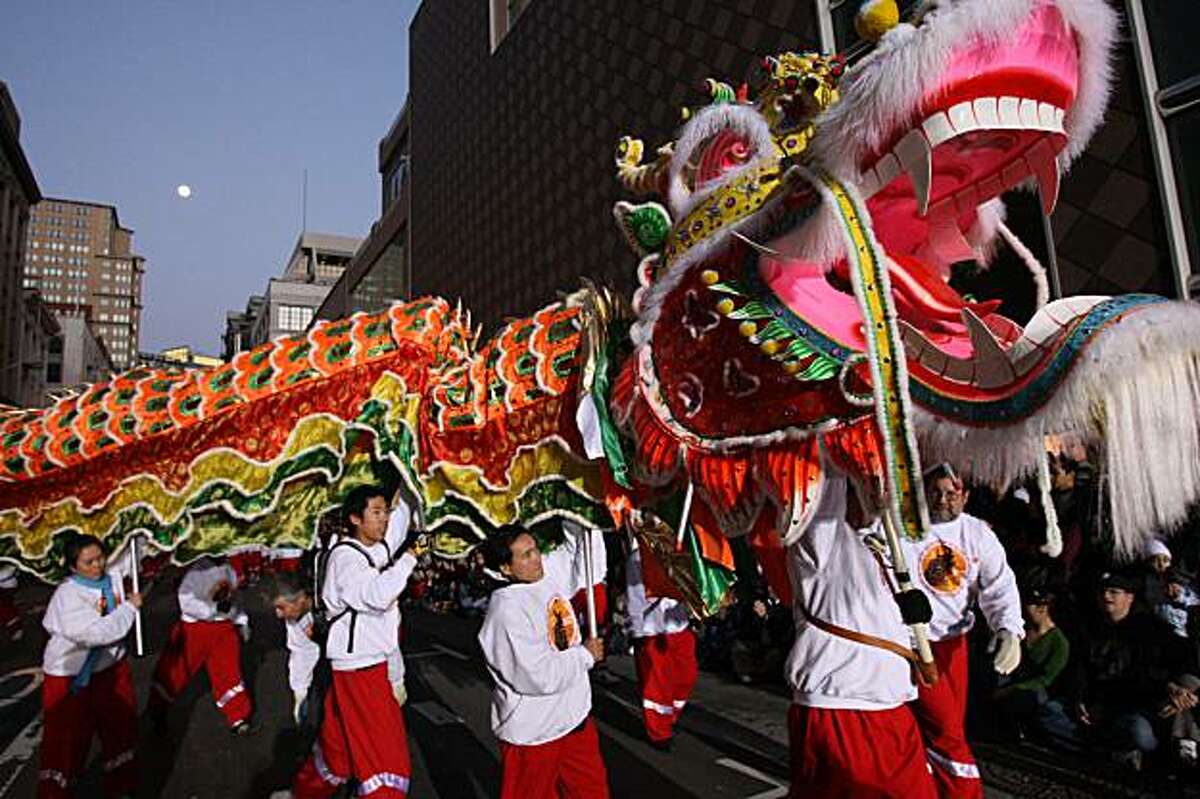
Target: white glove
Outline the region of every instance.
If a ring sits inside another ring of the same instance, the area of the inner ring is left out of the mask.
[[[393,695],[397,703],[401,707],[403,707],[407,698],[405,683],[401,680],[392,684],[392,689]]]
[[[237,629],[242,640],[245,643],[249,642],[251,635],[249,622],[248,620],[244,623],[237,625]]]
[[[1006,630],[1001,630],[993,636],[987,651],[994,654],[993,662],[995,671],[1001,675],[1007,675],[1013,672],[1021,662],[1021,641],[1013,632]]]
[[[306,698],[305,693],[296,692],[294,695],[294,699],[292,716],[296,726],[300,726],[303,704]]]

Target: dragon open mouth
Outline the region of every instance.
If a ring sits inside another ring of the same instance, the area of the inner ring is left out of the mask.
[[[975,257],[962,232],[974,225],[978,206],[1033,178],[1040,189],[1044,209],[1048,213],[1056,203],[1059,181],[1058,155],[1068,142],[1064,122],[1078,89],[1078,51],[1074,36],[1055,4],[1039,3],[1016,35],[999,42],[977,40],[967,43],[954,54],[940,82],[928,91],[913,115],[913,125],[896,130],[885,145],[863,159],[860,189],[867,199],[879,238],[889,253],[912,255],[937,265],[944,274],[950,263]]]

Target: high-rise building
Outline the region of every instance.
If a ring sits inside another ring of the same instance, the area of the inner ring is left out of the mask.
[[[23,287],[26,235],[31,206],[41,199],[40,189],[20,144],[20,117],[6,85],[0,80],[0,404],[15,405],[40,404],[39,400],[29,401],[30,396],[39,397],[40,391],[26,391],[26,383],[40,384],[44,377],[44,351],[26,348],[44,340],[44,319],[38,298],[27,299]]]
[[[222,358],[228,362],[239,352],[250,349],[255,321],[262,310],[265,300],[264,295],[251,295],[243,311],[228,311],[226,315],[226,327],[222,339]]]
[[[76,316],[90,319],[99,338],[104,342],[116,370],[125,370],[134,365],[137,357],[142,306],[142,279],[145,267],[143,258],[133,252],[133,231],[120,225],[116,208],[111,205],[47,197],[33,208],[27,239],[24,286],[38,290],[47,304],[59,317]]]
[[[96,334],[89,320],[83,316],[57,316],[59,333],[51,338],[46,373],[46,390],[52,392],[58,389],[74,387],[89,383],[101,382],[110,378],[113,370],[113,363],[104,343]]]
[[[315,317],[317,311],[352,259],[362,243],[360,239],[323,233],[303,232],[299,237],[280,277],[270,278],[265,294],[251,296],[244,312],[227,312],[223,352],[226,359],[230,359],[239,351],[249,349],[269,341],[306,330]]]

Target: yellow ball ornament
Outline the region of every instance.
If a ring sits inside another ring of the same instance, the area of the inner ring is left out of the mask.
[[[865,0],[854,20],[854,26],[857,33],[864,39],[874,42],[879,41],[886,33],[897,25],[899,21],[899,9],[896,0]]]

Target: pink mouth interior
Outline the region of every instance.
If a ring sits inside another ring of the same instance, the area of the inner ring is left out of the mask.
[[[959,231],[967,231],[976,220],[976,206],[1027,180],[1033,173],[1029,163],[1057,155],[1066,144],[1065,134],[1016,126],[978,130],[960,134],[933,148],[929,213],[920,215],[912,181],[903,171],[867,201],[876,235],[893,260],[890,269],[900,317],[925,333],[930,342],[949,354],[969,358],[973,348],[959,317],[962,308],[970,307],[994,330],[1011,330],[1013,324],[992,314],[994,308],[966,302],[946,284],[936,268],[913,258],[939,234],[931,222],[951,218]],[[1078,89],[1078,50],[1074,35],[1053,3],[1039,4],[1018,33],[999,42],[972,41],[957,52],[937,89],[929,94],[909,126],[896,132],[893,141],[880,153],[885,155],[911,129],[920,128],[922,121],[961,103],[983,98],[1017,97],[1069,110]],[[763,258],[760,267],[763,278],[779,298],[833,338],[851,347],[862,348],[861,319],[855,299],[831,284],[813,265]],[[863,166],[872,166],[881,154],[874,155]]]

